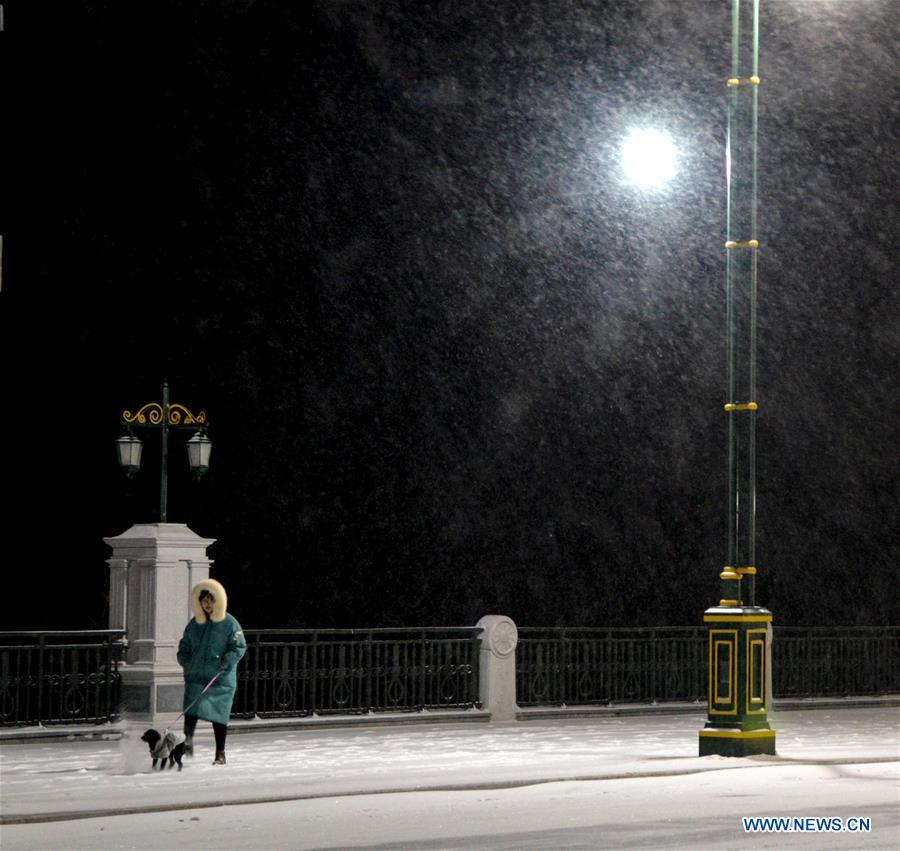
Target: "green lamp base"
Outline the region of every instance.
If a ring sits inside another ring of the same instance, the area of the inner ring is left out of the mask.
[[[770,755],[775,755],[776,734],[774,730],[739,731],[712,727],[699,730],[699,756],[717,755],[729,757],[742,757],[765,754]]]

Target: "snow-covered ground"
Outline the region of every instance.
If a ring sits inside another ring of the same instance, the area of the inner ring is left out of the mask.
[[[201,726],[196,755],[183,772],[152,773],[139,728],[120,741],[4,744],[0,753],[2,815],[5,823],[0,839],[4,851],[28,849],[296,849],[327,848],[536,849],[641,847],[744,848],[900,848],[900,711],[895,707],[784,712],[772,720],[778,732],[778,756],[737,759],[697,756],[697,733],[704,715],[552,720],[505,725],[469,724],[264,732],[231,736],[226,767],[210,766],[213,748],[210,731]],[[744,833],[741,816],[864,817],[872,820],[872,833]]]

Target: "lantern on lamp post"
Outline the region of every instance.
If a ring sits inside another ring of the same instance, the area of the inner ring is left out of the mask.
[[[195,479],[201,478],[208,470],[212,444],[210,439],[206,435],[204,431],[198,431],[187,441],[187,447],[188,459],[190,468],[194,475]]]
[[[116,439],[116,445],[119,463],[128,478],[132,478],[139,472],[141,461],[143,444],[141,440],[135,436],[130,431]]]
[[[188,462],[195,479],[199,479],[208,471],[212,444],[206,433],[206,413],[201,411],[195,415],[182,404],[170,403],[168,384],[164,381],[162,403],[153,402],[143,405],[135,414],[127,410],[122,413],[122,423],[127,431],[116,440],[118,460],[127,477],[132,478],[140,471],[143,443],[133,432],[134,428],[156,429],[161,433],[162,454],[161,459],[160,504],[159,518],[161,523],[167,522],[168,466],[169,431],[189,429],[196,433],[187,441]]]

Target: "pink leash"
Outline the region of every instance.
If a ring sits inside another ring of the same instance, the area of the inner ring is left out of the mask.
[[[173,726],[186,714],[189,709],[193,707],[213,684],[223,671],[219,670],[207,684],[198,696],[182,711],[180,715],[173,720],[170,725],[166,727],[162,734],[163,738],[172,726]]]

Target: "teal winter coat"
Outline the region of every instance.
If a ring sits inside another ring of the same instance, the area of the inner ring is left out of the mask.
[[[185,683],[183,709],[190,714],[211,722],[228,724],[237,683],[236,668],[246,649],[246,644],[241,627],[237,620],[225,611],[227,600],[223,587],[213,580],[204,580],[192,590],[192,603],[195,616],[187,625],[179,645],[177,659],[183,669]],[[205,588],[213,592],[216,600],[213,613],[208,617],[199,605],[199,594]],[[200,696],[207,684],[221,670],[214,684]]]

